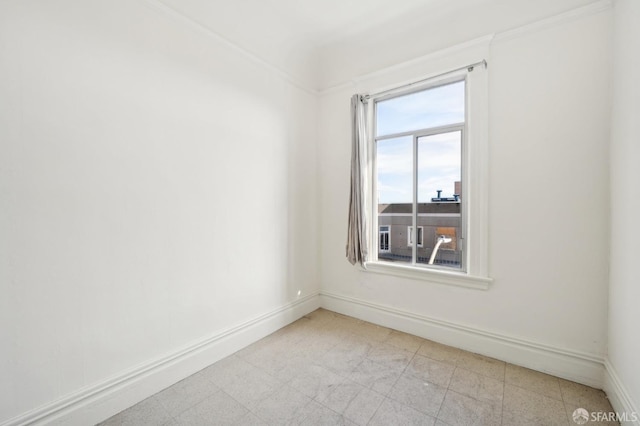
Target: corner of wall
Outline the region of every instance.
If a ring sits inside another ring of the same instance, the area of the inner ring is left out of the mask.
[[[79,425],[96,424],[145,399],[173,384],[228,356],[312,312],[320,307],[320,296],[316,293],[295,301],[197,342],[157,359],[151,360],[141,365],[55,401],[2,422],[0,426],[14,426],[32,424]]]
[[[628,392],[623,383],[620,379],[614,367],[608,358],[604,362],[605,368],[605,374],[603,388],[614,410],[621,418],[621,424],[631,426],[640,426],[640,410],[634,404]]]

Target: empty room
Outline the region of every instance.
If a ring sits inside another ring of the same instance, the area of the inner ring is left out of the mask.
[[[640,274],[637,267],[640,200],[640,0],[112,0],[0,0],[0,426],[37,425],[558,425],[591,424],[640,426]]]

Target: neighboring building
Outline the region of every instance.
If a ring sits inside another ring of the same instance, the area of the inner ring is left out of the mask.
[[[458,243],[461,236],[461,216],[460,212],[461,204],[457,202],[434,202],[418,204],[417,231],[417,262],[427,264],[438,239],[442,235],[451,238],[451,242],[441,244],[437,253],[434,264],[459,268],[462,262],[461,244]],[[411,261],[413,241],[411,239],[412,217],[412,204],[408,203],[378,204],[378,227],[379,233],[378,258],[382,260],[395,261]]]

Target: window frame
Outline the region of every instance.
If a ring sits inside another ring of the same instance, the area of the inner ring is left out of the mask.
[[[422,79],[420,84],[404,86],[393,92],[386,91],[384,96],[369,96],[367,105],[369,169],[367,182],[370,224],[371,229],[378,229],[377,217],[378,213],[376,185],[376,127],[375,104],[380,101],[465,80],[465,120],[462,132],[463,144],[462,185],[466,194],[461,205],[463,220],[461,232],[466,240],[463,252],[463,267],[459,270],[444,269],[431,266],[398,264],[377,260],[378,238],[369,238],[369,251],[371,258],[365,262],[364,269],[369,272],[416,279],[437,283],[486,290],[492,281],[488,272],[488,155],[488,75],[486,67],[475,67],[474,69],[451,72],[432,79]]]

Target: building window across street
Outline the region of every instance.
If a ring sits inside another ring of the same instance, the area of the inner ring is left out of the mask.
[[[390,249],[390,226],[380,226],[379,237],[379,251],[382,252],[388,252]]]
[[[423,247],[423,235],[424,227],[422,226],[418,226],[417,231],[417,243],[418,247]],[[413,230],[413,226],[408,226],[407,229],[407,245],[412,247],[413,243],[413,239],[414,235]]]

